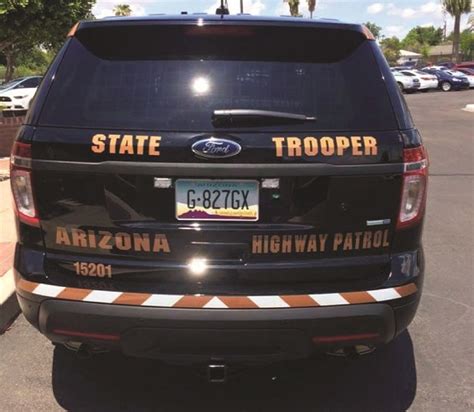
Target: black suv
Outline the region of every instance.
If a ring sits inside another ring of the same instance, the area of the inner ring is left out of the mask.
[[[92,348],[119,349],[126,354],[181,362],[251,362],[306,357],[314,351],[338,351],[362,345],[370,348],[390,341],[410,324],[420,299],[424,266],[421,238],[427,186],[427,157],[420,138],[389,68],[371,33],[363,26],[332,21],[240,16],[191,15],[175,17],[118,18],[81,22],[72,32],[43,80],[25,124],[20,130],[12,154],[11,182],[15,200],[19,236],[15,260],[18,300],[27,319],[53,342]]]

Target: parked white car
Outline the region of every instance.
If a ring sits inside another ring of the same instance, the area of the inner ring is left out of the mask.
[[[412,92],[418,90],[420,87],[420,82],[416,76],[408,76],[394,69],[391,69],[392,72],[399,87],[402,92]]]
[[[419,90],[425,92],[429,91],[431,89],[437,89],[439,84],[437,77],[428,73],[417,70],[400,70],[400,74],[401,73],[410,77],[415,77],[419,80],[420,84]]]
[[[0,86],[0,110],[22,110],[29,109],[30,104],[42,79],[40,76],[32,76],[28,77],[20,78],[11,81]]]

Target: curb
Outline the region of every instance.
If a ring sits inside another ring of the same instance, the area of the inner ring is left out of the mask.
[[[0,277],[0,335],[4,333],[13,322],[18,315],[20,311],[19,305],[16,297],[13,270],[11,269],[6,273]]]

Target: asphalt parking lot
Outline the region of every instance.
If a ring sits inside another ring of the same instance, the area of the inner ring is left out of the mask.
[[[474,91],[463,92],[418,94],[406,96],[416,123],[424,138],[431,160],[428,212],[424,235],[427,263],[424,293],[417,316],[409,330],[391,344],[369,356],[354,360],[321,356],[309,361],[292,362],[240,371],[227,384],[209,385],[190,368],[166,366],[154,361],[131,359],[113,353],[82,360],[61,348],[55,348],[20,316],[9,331],[0,337],[0,411],[109,410],[148,410],[171,411],[193,410],[218,411],[346,411],[465,411],[474,409],[474,379],[473,256],[474,234],[473,218],[474,202],[474,114],[462,111],[465,104],[474,103]]]

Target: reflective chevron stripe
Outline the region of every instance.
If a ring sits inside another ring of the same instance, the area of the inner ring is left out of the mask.
[[[154,294],[93,290],[65,287],[31,282],[20,278],[16,286],[18,290],[27,292],[35,295],[66,300],[124,305],[172,308],[236,309],[260,309],[313,307],[357,304],[379,302],[398,299],[417,293],[417,288],[415,284],[411,283],[400,287],[354,292],[315,294],[299,295],[271,295],[247,296],[182,295]]]

